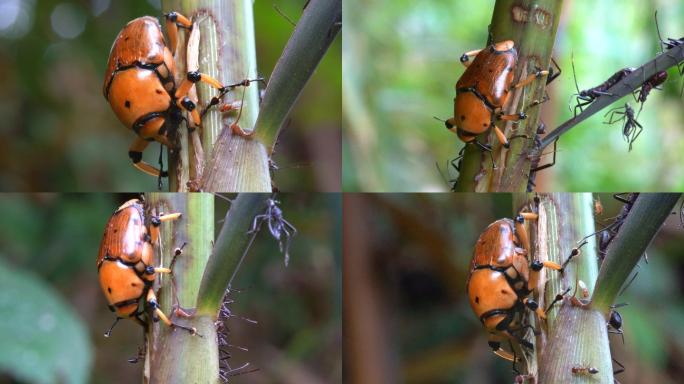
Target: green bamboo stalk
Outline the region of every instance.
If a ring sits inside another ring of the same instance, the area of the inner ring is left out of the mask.
[[[305,7],[303,14],[287,44],[268,82],[262,105],[262,109],[255,126],[256,138],[264,144],[268,150],[269,154],[273,151],[279,132],[287,116],[302,90],[341,28],[342,16],[342,0],[311,0]]]
[[[590,294],[593,290],[595,280],[598,273],[598,261],[595,237],[590,237],[578,256],[573,257],[562,274],[548,271],[544,301],[546,306],[559,294],[570,288],[570,293],[548,313],[545,328],[536,342],[543,347],[537,349],[537,360],[539,365],[538,382],[584,382],[586,378],[572,373],[572,367],[595,367],[600,372],[590,377],[597,382],[612,382],[611,358],[606,325],[603,317],[582,306],[573,305],[570,298],[574,294],[576,298],[589,301],[582,290],[575,290],[579,281],[584,282]],[[541,255],[548,254],[548,259],[563,265],[583,238],[595,232],[592,195],[588,193],[557,193],[540,195],[539,215],[539,250]]]
[[[539,106],[526,108],[536,100],[542,101],[544,95],[546,76],[521,89],[512,92],[509,98],[511,104],[504,112],[513,114],[524,110],[528,117],[519,123],[507,123],[505,131],[507,138],[516,135],[525,135],[527,139],[520,138],[512,140],[510,149],[502,153],[502,147],[495,144],[492,153],[497,164],[497,169],[493,169],[490,157],[474,146],[467,147],[456,186],[457,191],[475,191],[480,192],[497,191],[522,192],[526,190],[528,177],[531,167],[531,159],[526,155],[532,151],[539,120]],[[518,59],[514,78],[516,82],[534,72],[536,67],[548,70],[561,10],[562,0],[519,1],[511,0],[497,0],[492,18],[490,31],[494,41],[513,40],[518,51]],[[489,143],[497,143],[492,131]]]
[[[226,291],[229,287],[233,277],[239,268],[256,234],[248,233],[252,226],[255,216],[263,213],[267,206],[267,201],[271,195],[267,194],[249,193],[251,194],[240,194],[233,200],[215,244],[202,279],[197,304],[197,313],[201,316],[216,318],[219,309]]]
[[[169,328],[161,323],[155,323],[149,335],[149,358],[146,362],[149,371],[147,376],[151,383],[218,383],[218,348],[214,323],[215,317],[195,314],[189,318],[175,316],[171,317],[174,312],[173,304],[177,295],[179,305],[192,314],[196,305],[200,283],[208,258],[211,253],[214,229],[214,199],[210,194],[149,193],[148,198],[148,207],[158,213],[181,212],[182,216],[178,220],[162,223],[160,236],[161,240],[161,265],[168,267],[171,263],[175,248],[185,245],[182,254],[177,257],[173,270],[177,291],[174,296],[170,277],[160,277],[161,286],[158,297],[162,309],[174,322],[197,329],[197,335],[192,335],[185,330]]]
[[[681,194],[677,193],[662,193],[657,194],[645,193],[638,196],[618,234],[608,247],[598,278],[595,292],[592,298],[592,306],[607,317],[611,307],[614,303],[619,291],[655,236],[665,220],[670,214]]]
[[[551,261],[562,265],[567,259],[573,249],[581,238],[594,232],[591,194],[553,193],[555,194],[513,194],[515,216],[523,207],[528,211],[536,211],[539,216],[537,222],[530,222],[528,226],[534,246],[529,255],[530,260]],[[596,246],[591,242],[582,247],[582,257],[575,257],[563,273],[543,268],[536,299],[542,308],[547,308],[557,295],[565,292],[568,287],[574,287],[576,279],[593,282],[597,274]],[[547,314],[547,320],[535,326],[541,331],[536,338],[534,355],[518,368],[535,377],[540,377],[540,372],[548,369],[548,365],[555,363],[545,358],[550,350],[549,341],[554,339],[560,323],[564,321],[559,311],[569,304],[557,303]],[[566,354],[561,360],[574,357]],[[565,382],[556,380],[539,382]],[[518,350],[518,356],[525,356]],[[538,197],[538,204],[533,198]]]
[[[194,153],[187,153],[187,148],[192,148],[183,127],[180,133],[181,137],[179,158],[170,162],[170,173],[174,179],[173,190],[186,191],[187,180],[195,183],[194,188],[210,191],[271,191],[271,185],[267,153],[257,141],[231,134],[230,126],[236,121],[238,113],[223,117],[217,108],[213,108],[203,117],[201,133],[204,166],[201,179],[197,179],[202,171],[202,164],[195,164]],[[164,12],[177,11],[191,18],[199,28],[199,70],[219,80],[225,85],[238,83],[246,79],[253,79],[257,77],[252,1],[248,0],[219,1],[215,0],[163,0],[162,5]],[[259,110],[258,86],[245,87],[239,125],[246,131],[253,127]],[[207,84],[197,83],[197,91],[200,101],[198,108],[201,112],[218,92]],[[239,87],[224,96],[226,102],[242,100],[243,88]],[[185,56],[177,56],[177,66],[184,68]],[[186,70],[177,72],[177,82],[184,77]]]

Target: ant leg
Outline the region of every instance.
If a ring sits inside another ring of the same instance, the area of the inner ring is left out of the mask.
[[[568,288],[561,294],[556,295],[556,296],[552,302],[549,305],[544,312],[544,313],[548,313],[553,306],[558,302],[562,300],[565,295],[570,291],[570,288]]]
[[[176,12],[171,12],[164,15],[166,18],[166,26],[167,32],[169,36],[170,48],[174,55],[176,50],[178,37],[178,26],[188,29],[192,29],[192,22],[187,18],[181,14]]]
[[[229,91],[239,86],[247,87],[253,82],[261,82],[265,84],[265,82],[263,78],[260,77],[255,79],[246,79],[234,84],[228,85],[223,87],[220,91],[219,95],[212,98],[210,102],[201,113],[201,118],[208,112],[211,107],[216,105],[220,103],[221,98]],[[226,112],[240,108],[242,103],[240,101],[240,107],[236,106],[237,102],[232,102],[230,103],[225,103],[221,108],[221,112]]]
[[[104,337],[110,337],[111,334],[113,329],[116,325],[122,318],[121,318],[117,316],[114,322],[106,332],[104,333]]]
[[[573,110],[575,118],[577,115],[577,108],[579,108],[581,114],[583,111],[583,107],[588,105],[592,103],[594,100],[594,98],[579,96],[577,96],[577,103]],[[585,102],[580,102],[580,100],[584,101]]]
[[[552,162],[544,165],[533,168],[530,172],[532,173],[535,172],[554,166],[556,161],[556,155],[557,143],[559,138],[558,137],[555,141],[554,139],[553,155]]]
[[[612,373],[615,375],[619,374],[625,371],[625,366],[618,361],[614,358],[612,358],[612,361],[616,363],[620,368],[619,368],[615,371]]]
[[[552,65],[555,66],[558,71],[557,73],[554,73],[553,68],[552,66],[549,66],[549,75],[547,78],[546,85],[548,85],[554,80],[558,77],[559,77],[562,72],[561,68],[560,68],[552,56],[551,61]]]

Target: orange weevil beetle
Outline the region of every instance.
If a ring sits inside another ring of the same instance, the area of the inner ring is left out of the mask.
[[[97,265],[101,287],[109,303],[109,309],[116,313],[116,321],[104,335],[108,338],[119,319],[130,318],[144,326],[148,325],[140,316],[147,311],[149,318],[156,322],[157,317],[169,326],[182,328],[194,334],[197,330],[171,322],[160,309],[153,289],[152,289],[157,273],[171,273],[171,269],[151,266],[154,260],[154,248],[159,236],[159,227],[162,222],[177,219],[181,216],[180,212],[150,217],[149,222],[145,221],[143,206],[139,200],[135,199],[126,202],[117,209],[107,223],[97,259]]]
[[[151,141],[156,141],[172,149],[168,134],[175,130],[184,118],[181,111],[188,111],[195,126],[199,126],[201,122],[201,115],[196,109],[196,105],[188,96],[188,92],[195,83],[202,81],[219,90],[221,95],[238,86],[247,86],[252,80],[245,80],[236,84],[224,86],[217,80],[205,74],[195,71],[189,72],[178,88],[174,82],[175,64],[173,56],[177,45],[178,27],[192,29],[192,22],[184,16],[175,12],[165,14],[170,45],[167,47],[158,19],[148,16],[140,17],[129,22],[121,31],[115,40],[111,49],[104,80],[103,90],[104,96],[121,122],[127,127],[133,130],[138,136],[129,148],[129,155],[135,167],[150,175],[166,177],[167,173],[152,166],[142,160],[142,153]],[[218,100],[212,100],[211,106],[217,104]]]
[[[530,351],[534,346],[521,336],[528,327],[523,322],[526,308],[535,312],[541,319],[545,319],[545,313],[534,300],[528,297],[537,287],[541,269],[545,267],[561,271],[561,266],[553,262],[535,260],[531,264],[527,257],[530,247],[530,240],[524,225],[525,220],[537,220],[537,213],[521,212],[514,221],[510,219],[500,219],[489,225],[480,236],[476,243],[467,285],[467,290],[471,307],[489,333],[489,345],[497,355],[515,363],[516,359],[515,355],[501,348],[502,336],[519,343]]]
[[[446,127],[458,135],[459,139],[467,144],[472,143],[485,151],[491,151],[491,146],[476,141],[477,136],[488,131],[492,126],[498,139],[505,148],[509,147],[509,141],[499,127],[495,125],[495,121],[504,120],[517,121],[527,118],[524,112],[506,115],[502,111],[509,97],[511,90],[526,86],[535,79],[550,74],[548,70],[538,70],[516,84],[511,86],[518,55],[512,40],[506,40],[489,46],[485,49],[467,52],[462,55],[460,61],[467,67],[456,84],[456,96],[454,100],[454,116],[445,121]],[[470,64],[469,56],[476,56]]]

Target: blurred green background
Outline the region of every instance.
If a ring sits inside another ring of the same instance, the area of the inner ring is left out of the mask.
[[[455,158],[463,143],[432,116],[447,118],[453,113],[454,84],[465,69],[458,60],[464,51],[482,48],[485,44],[495,0],[470,1],[344,0],[343,112],[343,191],[446,191],[449,187],[445,179],[454,179],[458,173],[452,169],[443,177],[434,164],[445,174],[447,161]],[[537,178],[537,190],[568,191],[616,191],[621,190],[684,191],[684,166],[681,161],[684,150],[684,101],[679,95],[683,79],[673,67],[662,91],[652,91],[639,118],[644,130],[630,153],[622,137],[622,126],[604,125],[601,112],[574,128],[559,140],[557,164],[553,168],[540,172]],[[548,89],[551,100],[542,106],[542,117],[548,132],[572,116],[567,108],[570,96],[575,91],[570,60],[573,51],[580,90],[598,85],[620,68],[640,65],[660,53],[653,15],[657,9],[662,37],[683,37],[684,2],[677,0],[622,1],[618,0],[588,1],[569,1],[565,0],[554,49],[554,57],[564,72]],[[622,106],[627,100],[635,107],[633,98],[622,98],[615,106]]]
[[[128,364],[127,359],[135,355],[144,338],[140,326],[131,321],[121,321],[109,339],[102,336],[114,319],[100,288],[95,262],[105,224],[117,206],[136,195],[88,194],[0,194],[0,301],[0,383],[132,383],[141,381],[142,364]],[[231,383],[341,383],[341,241],[340,234],[341,198],[333,194],[278,194],[284,215],[299,231],[291,242],[289,267],[285,267],[276,241],[262,229],[232,286],[236,289],[230,309],[235,316],[227,322],[232,358],[228,361],[234,369],[249,362],[249,369],[258,371],[233,377]],[[229,203],[216,198],[216,232],[220,229]]]
[[[106,62],[115,36],[128,21],[144,15],[162,17],[159,0],[0,0],[0,84],[0,112],[5,120],[0,126],[0,142],[4,143],[0,152],[0,191],[127,191],[156,189],[156,180],[133,168],[127,155],[128,147],[136,135],[120,123],[102,95],[102,85]],[[340,139],[341,103],[341,39],[336,40],[305,88],[282,134],[273,159],[279,167],[274,179],[275,186],[285,191],[339,191],[341,168]],[[273,8],[275,4],[294,21],[298,19],[305,1],[255,1],[254,8],[259,74],[268,79],[294,27]],[[159,151],[159,144],[150,146],[144,157],[155,164]]]
[[[494,220],[512,216],[513,210],[510,194],[424,194],[406,195],[354,194],[345,196],[344,311],[344,359],[346,376],[363,365],[366,382],[441,383],[512,383],[515,375],[509,362],[494,355],[487,343],[487,334],[470,308],[465,287],[474,245],[480,233]],[[684,260],[681,246],[684,241],[684,229],[677,214],[672,214],[647,250],[649,264],[641,261],[637,278],[618,300],[629,304],[618,311],[623,316],[624,346],[619,335],[609,335],[614,357],[626,366],[626,371],[616,376],[620,383],[679,383],[684,373]],[[597,228],[610,223],[623,206],[608,194],[597,195],[604,207],[604,213],[597,217]],[[360,216],[354,221],[352,212],[365,212],[373,210],[373,217]],[[354,287],[360,287],[355,296],[347,296]]]

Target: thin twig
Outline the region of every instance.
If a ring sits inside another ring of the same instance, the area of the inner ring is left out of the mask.
[[[684,61],[684,45],[679,45],[655,57],[654,59],[647,62],[625,77],[608,90],[609,95],[602,95],[595,100],[581,113],[565,122],[555,129],[542,139],[541,146],[536,150],[540,152],[546,147],[551,144],[561,135],[568,131],[573,127],[614,102],[642,86],[645,81],[660,71],[666,70]]]

